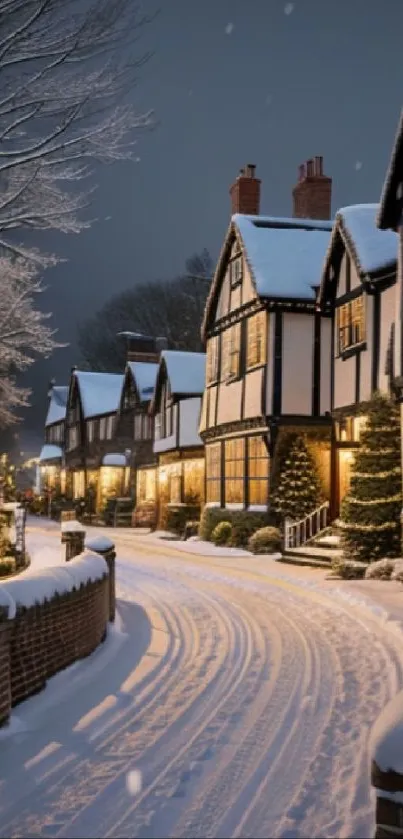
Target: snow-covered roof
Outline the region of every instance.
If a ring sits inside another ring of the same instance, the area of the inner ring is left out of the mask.
[[[131,371],[137,387],[140,399],[143,402],[150,401],[152,398],[159,366],[157,362],[130,362],[129,360],[128,365]]]
[[[206,357],[204,353],[187,352],[166,350],[162,352],[161,357],[165,362],[172,395],[200,395],[204,392],[205,376],[205,369]]]
[[[55,459],[62,459],[62,450],[60,446],[52,444],[45,444],[42,448],[40,454],[39,461],[42,462]]]
[[[127,464],[126,456],[121,453],[108,453],[103,456],[102,461],[102,466],[126,466]]]
[[[124,378],[123,374],[117,374],[98,372],[76,371],[74,373],[79,386],[83,413],[86,419],[104,414],[113,413],[117,411],[119,406],[122,386]]]
[[[47,427],[57,422],[60,422],[64,420],[66,415],[66,409],[69,389],[68,386],[53,386],[51,392],[49,405],[45,425]]]
[[[403,179],[403,110],[402,108],[400,116],[392,152],[381,196],[377,221],[378,226],[382,229],[398,230],[402,222],[403,200],[401,192],[401,186]]]
[[[357,261],[357,267],[364,273],[376,273],[397,263],[398,251],[398,237],[396,233],[390,230],[380,230],[377,226],[378,204],[362,204],[341,208],[336,215],[336,221],[341,223],[342,229],[354,250]]]
[[[258,295],[262,297],[287,298],[315,298],[315,293],[312,287],[319,284],[322,267],[329,243],[332,226],[331,222],[296,219],[287,219],[258,216],[251,216],[236,214],[232,218],[243,243],[245,255],[251,271]]]

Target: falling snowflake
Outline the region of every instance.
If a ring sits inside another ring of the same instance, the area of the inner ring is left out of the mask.
[[[229,35],[233,32],[234,26],[235,25],[231,22],[230,22],[226,25],[225,29],[225,33],[228,35]]]
[[[126,787],[129,794],[133,796],[137,795],[141,792],[142,788],[142,773],[138,770],[132,770],[127,773],[126,778]]]
[[[362,162],[360,161],[356,161],[355,165],[355,169],[358,171],[361,170],[362,166]]]
[[[294,3],[290,2],[287,2],[284,8],[284,13],[288,16],[293,12],[294,8]]]
[[[266,96],[265,103],[268,107],[272,102],[273,98],[271,94],[269,94]]]

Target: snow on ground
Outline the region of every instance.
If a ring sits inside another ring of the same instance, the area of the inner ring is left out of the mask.
[[[125,529],[115,531],[103,527],[102,532],[116,541],[119,626],[93,656],[52,679],[43,693],[16,708],[10,733],[0,741],[0,835],[43,837],[278,837],[364,837],[373,835],[374,805],[369,796],[368,735],[383,706],[403,686],[402,585],[377,581],[344,582],[326,579],[326,571],[282,565],[266,557],[188,553],[177,545]],[[27,536],[34,565],[48,564],[53,549],[60,560],[60,528],[36,522]],[[89,527],[89,536],[101,532]]]

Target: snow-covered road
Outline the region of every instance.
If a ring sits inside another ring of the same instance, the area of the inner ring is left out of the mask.
[[[384,704],[403,684],[403,638],[399,625],[385,619],[385,613],[364,602],[362,590],[325,581],[322,572],[289,569],[266,559],[191,555],[144,535],[115,531],[118,552],[117,571],[120,621],[106,643],[92,658],[55,677],[44,692],[16,709],[13,734],[0,740],[0,836],[87,837],[365,837],[373,835],[373,804],[369,794],[367,745],[368,731]],[[37,528],[30,536],[33,553],[40,544],[42,561],[52,561],[60,535],[52,526],[45,532]]]

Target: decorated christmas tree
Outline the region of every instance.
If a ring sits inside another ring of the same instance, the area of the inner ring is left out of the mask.
[[[321,502],[321,488],[319,475],[316,466],[302,436],[295,436],[287,454],[284,458],[281,470],[278,478],[277,485],[271,496],[271,508],[282,518],[289,517],[296,521],[313,512]]]
[[[401,475],[400,428],[400,408],[394,401],[380,394],[376,394],[369,405],[366,414],[367,419],[361,437],[361,445],[352,464],[352,473],[349,491],[342,504],[340,523],[344,553],[350,558],[363,561],[374,561],[384,557],[396,557],[401,555],[400,515],[402,503]]]

